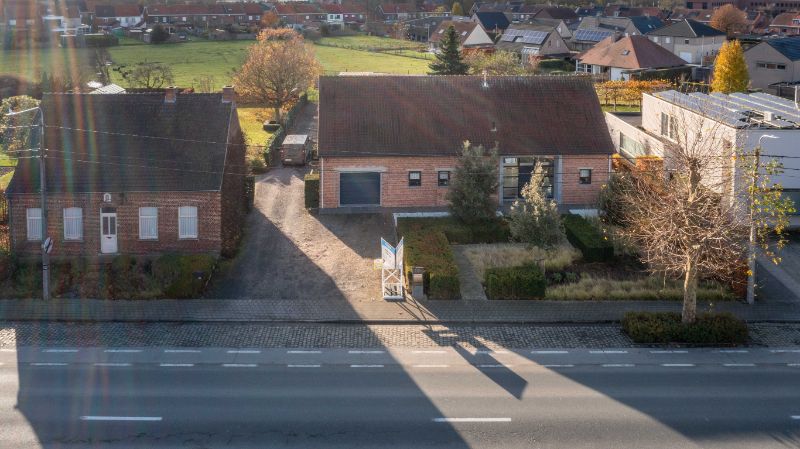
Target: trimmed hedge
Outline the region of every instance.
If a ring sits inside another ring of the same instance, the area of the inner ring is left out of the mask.
[[[746,323],[729,313],[701,313],[693,324],[682,324],[680,313],[663,312],[659,313],[643,312],[627,312],[624,317],[622,323],[623,330],[629,335],[634,342],[651,344],[656,343],[681,343],[697,345],[738,345],[745,344],[748,340],[748,329]]]
[[[319,173],[310,173],[305,175],[304,179],[305,185],[304,184],[305,206],[307,209],[318,208],[320,207],[320,177]]]
[[[602,237],[596,228],[593,226],[581,216],[569,214],[562,217],[562,221],[564,225],[567,239],[574,247],[581,251],[583,258],[586,262],[604,262],[613,259],[614,253],[613,245]]]
[[[460,287],[458,275],[458,269],[449,243],[444,233],[438,230],[424,229],[413,230],[403,234],[405,244],[404,257],[404,266],[409,279],[411,279],[411,268],[417,266],[425,267],[425,274],[423,279],[424,289],[430,299],[458,299],[460,295]]]
[[[93,48],[108,47],[115,46],[119,45],[119,39],[115,36],[111,34],[89,34],[84,36],[85,46]]]
[[[538,266],[530,264],[516,267],[502,268],[493,268],[486,271],[485,280],[486,293],[489,299],[494,300],[502,299],[513,300],[526,300],[543,298],[545,294],[546,280],[544,275]]]
[[[398,221],[398,234],[403,235],[405,230],[416,229],[426,229],[439,230],[443,232],[451,244],[467,244],[509,242],[510,237],[510,233],[508,225],[504,220],[499,219],[487,222],[471,225],[466,224],[452,217],[434,217],[429,218],[400,218]]]

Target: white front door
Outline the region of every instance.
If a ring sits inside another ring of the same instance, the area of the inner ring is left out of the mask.
[[[105,254],[118,252],[117,239],[117,216],[115,212],[113,213],[101,212],[101,253]]]

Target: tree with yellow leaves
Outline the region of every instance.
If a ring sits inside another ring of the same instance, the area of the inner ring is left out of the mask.
[[[710,26],[718,30],[725,32],[728,37],[732,37],[735,33],[742,30],[746,24],[746,13],[735,6],[731,4],[727,4],[715,10],[710,20]]]
[[[729,41],[723,45],[715,61],[712,81],[711,86],[712,91],[725,93],[740,92],[745,92],[749,84],[749,76],[746,63],[741,45],[738,41]]]

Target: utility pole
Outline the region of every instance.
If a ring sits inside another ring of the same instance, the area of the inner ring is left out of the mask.
[[[750,174],[751,178],[749,197],[749,221],[748,264],[747,299],[748,304],[754,304],[755,294],[756,260],[756,234],[755,215],[756,211],[755,204],[755,197],[758,184],[762,143],[763,138],[778,139],[773,135],[765,134],[760,137],[754,151],[754,159],[752,173]]]

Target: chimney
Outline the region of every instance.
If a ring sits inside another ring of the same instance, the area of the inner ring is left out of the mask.
[[[222,103],[230,103],[234,102],[235,98],[235,91],[234,86],[226,85],[228,86],[223,86],[222,91]]]
[[[178,88],[177,86],[170,86],[165,89],[165,103],[175,103],[177,98]]]

